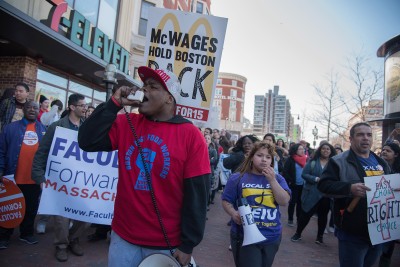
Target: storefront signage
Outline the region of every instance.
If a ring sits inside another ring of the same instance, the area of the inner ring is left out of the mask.
[[[76,44],[83,48],[94,55],[102,59],[108,63],[114,63],[121,72],[128,74],[129,58],[129,52],[116,42],[111,39],[98,28],[93,26],[82,14],[75,10],[71,10],[71,12],[67,13],[68,5],[65,1],[46,0],[54,6],[49,13],[49,16],[46,24],[54,30],[58,32],[61,30],[60,25],[66,28],[66,37]]]
[[[234,96],[229,96],[219,95],[215,95],[214,99],[215,97],[215,99],[234,100],[241,102],[243,102],[243,99],[242,98],[238,98]]]

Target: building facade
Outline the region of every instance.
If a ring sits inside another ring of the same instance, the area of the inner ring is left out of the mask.
[[[244,117],[245,90],[247,79],[241,75],[230,73],[219,72],[218,77],[215,93],[215,97],[214,101],[213,106],[218,108],[219,112],[219,127],[220,129],[224,128],[233,133],[240,135],[243,129]]]
[[[59,98],[65,105],[69,94],[78,93],[84,94],[88,103],[96,104],[106,100],[106,94],[102,79],[93,73],[103,70],[107,64],[112,63],[117,66],[117,71],[121,78],[119,84],[131,85],[136,83],[131,75],[132,70],[129,68],[131,36],[124,33],[131,31],[132,21],[131,15],[136,1],[126,0],[99,0],[95,1],[75,0],[60,1],[50,0],[28,0],[24,1],[12,0],[0,0],[0,21],[2,26],[0,30],[0,87],[2,91],[8,87],[13,87],[18,82],[26,82],[30,88],[30,98],[37,100],[41,93],[51,100]]]

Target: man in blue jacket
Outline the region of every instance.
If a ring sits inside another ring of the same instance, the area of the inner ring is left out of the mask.
[[[39,198],[41,190],[40,185],[35,183],[31,177],[32,162],[40,141],[46,130],[45,126],[37,120],[39,109],[38,104],[32,101],[28,101],[24,104],[23,111],[24,116],[21,120],[13,122],[5,126],[0,136],[0,176],[14,174],[14,179],[24,196],[26,205],[25,217],[20,225],[20,240],[30,244],[34,244],[38,243],[37,238],[33,235],[34,231],[34,222],[37,212],[39,204]],[[9,243],[10,237],[13,233],[13,229],[0,228],[0,249],[6,249]]]

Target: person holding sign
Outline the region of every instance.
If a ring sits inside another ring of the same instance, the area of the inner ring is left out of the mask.
[[[368,221],[366,191],[372,190],[364,185],[364,177],[377,175],[390,174],[390,168],[386,162],[371,151],[372,141],[372,130],[369,124],[363,122],[353,125],[350,131],[350,149],[330,159],[320,178],[318,188],[322,193],[335,198],[334,203],[335,233],[339,242],[339,256],[340,266],[367,267],[374,265],[382,251],[382,244],[371,245],[367,222]]]
[[[45,174],[48,157],[55,131],[58,126],[77,131],[81,125],[87,108],[87,106],[84,95],[78,94],[70,94],[68,101],[68,111],[66,116],[50,125],[45,136],[40,144],[37,152],[33,160],[32,174],[32,178],[37,184],[46,183],[46,178]],[[82,246],[79,243],[79,238],[85,230],[86,223],[81,221],[73,221],[73,225],[71,229],[69,227],[70,223],[70,219],[62,216],[54,216],[54,227],[55,239],[54,241],[56,249],[55,257],[58,261],[63,262],[68,260],[68,256],[67,247],[74,254],[81,257],[84,253]]]
[[[172,254],[183,267],[189,263],[193,249],[202,240],[204,232],[209,188],[210,163],[207,146],[201,132],[188,120],[176,114],[176,103],[180,96],[181,86],[177,77],[171,71],[160,69],[156,70],[142,66],[137,70],[145,86],[138,91],[144,94],[143,101],[131,100],[131,92],[135,96],[140,93],[130,88],[120,87],[106,103],[100,104],[82,126],[78,136],[78,141],[81,148],[87,151],[107,151],[118,150],[119,168],[119,178],[115,203],[108,263],[110,267],[137,266],[148,255],[155,253]],[[139,107],[139,114],[116,114],[125,106]]]
[[[37,212],[39,204],[39,198],[41,190],[40,185],[35,182],[31,177],[32,162],[41,140],[46,131],[45,126],[36,119],[39,113],[39,105],[33,101],[26,101],[23,107],[23,116],[22,120],[16,121],[6,125],[3,129],[0,136],[0,176],[14,174],[15,181],[25,198],[26,208],[25,216],[20,225],[20,240],[30,244],[35,244],[39,242],[34,235],[34,222]],[[7,249],[13,230],[0,227],[0,249]]]

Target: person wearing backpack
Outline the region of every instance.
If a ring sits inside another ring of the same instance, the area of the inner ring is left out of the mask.
[[[302,192],[301,199],[301,210],[295,234],[291,237],[291,241],[296,242],[301,240],[301,235],[314,213],[318,213],[318,231],[315,243],[322,244],[324,231],[327,224],[327,218],[330,208],[330,199],[322,196],[322,195],[317,188],[318,181],[323,169],[331,157],[335,156],[336,152],[333,146],[328,143],[323,143],[317,150],[313,159],[307,163],[302,172],[302,177],[305,181]]]

